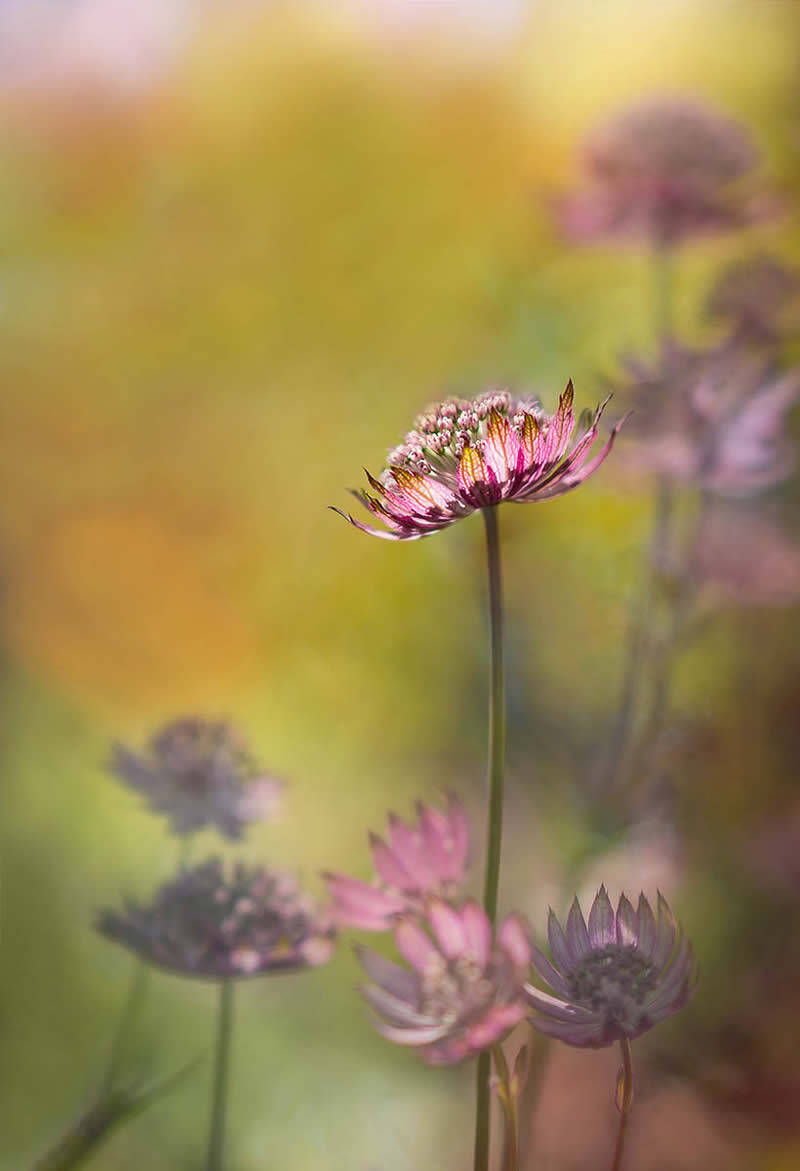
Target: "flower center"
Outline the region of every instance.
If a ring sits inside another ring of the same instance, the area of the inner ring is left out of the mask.
[[[423,474],[455,472],[459,460],[467,446],[481,451],[488,420],[493,411],[505,417],[511,416],[511,423],[520,434],[524,424],[525,414],[532,414],[545,427],[540,405],[532,401],[515,403],[506,391],[489,392],[472,399],[447,400],[433,407],[417,419],[415,428],[407,434],[403,443],[390,451],[387,460],[389,467],[404,467],[412,471]]]
[[[572,975],[571,986],[572,997],[578,1003],[605,1013],[608,1019],[623,1026],[632,1026],[637,1023],[642,1003],[657,984],[657,974],[650,963],[639,954],[635,948],[610,945],[588,955]]]
[[[423,974],[420,1004],[420,1011],[448,1025],[469,1019],[481,1014],[494,999],[495,988],[475,959],[468,955],[462,955],[447,963],[442,957]]]

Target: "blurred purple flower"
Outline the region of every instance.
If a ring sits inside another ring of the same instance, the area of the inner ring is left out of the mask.
[[[792,540],[773,516],[737,503],[737,507],[714,508],[701,528],[697,545],[695,572],[699,584],[712,591],[716,599],[734,604],[778,606],[794,605],[800,598],[800,546]]]
[[[561,396],[556,414],[548,417],[535,400],[514,400],[507,392],[490,392],[469,400],[445,400],[418,418],[416,428],[407,434],[403,444],[389,452],[388,467],[378,480],[366,473],[375,495],[356,491],[355,496],[388,527],[375,529],[334,508],[357,529],[390,540],[415,540],[441,530],[477,510],[507,501],[518,503],[556,498],[579,486],[607,457],[621,423],[614,429],[599,453],[586,463],[605,403],[581,421],[582,434],[571,447],[569,442],[576,422],[573,410],[573,389],[571,381]]]
[[[649,368],[638,360],[627,361],[628,383],[615,386],[634,407],[631,432],[641,442],[629,444],[624,461],[629,465],[679,481],[700,483],[720,495],[747,496],[787,478],[794,468],[794,452],[787,435],[786,416],[800,396],[800,369],[777,375],[770,360],[729,345],[703,352],[666,342],[655,365]]]
[[[618,113],[591,132],[584,143],[580,161],[586,188],[561,200],[557,210],[564,231],[579,243],[614,236],[643,237],[661,246],[677,243],[688,237],[736,228],[774,213],[776,203],[762,191],[742,188],[742,181],[756,168],[757,152],[746,129],[695,98],[667,96],[647,99]]]
[[[726,267],[711,289],[706,305],[706,312],[710,319],[726,323],[733,330],[734,336],[756,344],[775,344],[784,334],[800,332],[800,274],[774,258],[762,254],[738,261]]]
[[[657,920],[645,895],[640,895],[637,911],[624,895],[620,896],[616,915],[603,885],[592,904],[587,927],[577,897],[571,906],[565,932],[551,909],[549,916],[548,933],[553,964],[534,946],[531,963],[556,997],[531,984],[524,985],[527,1003],[537,1011],[531,1022],[539,1031],[579,1047],[600,1048],[626,1038],[631,1040],[680,1010],[693,994],[696,978],[692,949],[663,897],[659,893]]]
[[[508,916],[499,927],[494,946],[490,921],[480,904],[469,900],[458,907],[438,899],[428,900],[424,922],[411,918],[401,921],[394,931],[397,948],[411,967],[411,971],[366,948],[358,949],[359,960],[372,983],[361,986],[361,992],[378,1015],[375,1026],[385,1039],[417,1048],[422,1059],[430,1065],[452,1065],[467,1059],[496,1043],[526,1015],[521,991],[530,965],[531,947],[527,928],[517,916]]]
[[[417,804],[418,822],[410,827],[393,813],[389,815],[388,842],[372,833],[368,836],[378,883],[373,885],[342,874],[328,872],[323,875],[334,902],[332,914],[337,923],[361,929],[382,931],[390,929],[399,915],[422,910],[426,897],[432,895],[453,896],[463,882],[469,853],[469,826],[463,807],[456,797],[450,796],[446,812],[421,803]]]
[[[154,735],[143,752],[137,753],[120,744],[115,745],[110,767],[117,778],[143,795],[153,811],[167,815],[172,833],[184,836],[211,825],[228,838],[239,839],[248,823],[271,818],[279,807],[284,786],[282,781],[260,772],[242,735],[228,723],[212,721],[197,717],[185,717],[167,724]]]
[[[334,929],[326,917],[318,912],[312,899],[300,890],[294,876],[238,865],[227,876],[219,858],[204,863],[181,871],[177,877],[159,888],[149,906],[128,902],[123,912],[104,910],[98,915],[97,928],[102,935],[139,955],[146,962],[181,975],[215,980],[250,977],[320,965],[330,958],[334,945]]]

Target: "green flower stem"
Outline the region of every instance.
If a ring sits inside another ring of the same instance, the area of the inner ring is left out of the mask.
[[[103,1082],[103,1094],[109,1093],[116,1080],[127,1047],[131,1032],[139,1015],[146,993],[149,974],[147,966],[142,960],[136,959],[134,966],[127,996],[111,1046],[108,1064]]]
[[[506,1123],[504,1154],[502,1166],[503,1171],[519,1171],[519,1144],[517,1098],[517,1089],[512,1084],[512,1079],[502,1046],[498,1044],[492,1047],[492,1054],[500,1083],[498,1093],[503,1107]]]
[[[496,921],[501,853],[505,741],[505,694],[503,652],[503,603],[501,561],[497,508],[489,507],[482,510],[486,531],[489,595],[490,629],[490,676],[488,765],[489,799],[486,865],[483,906],[493,927]],[[479,1056],[477,1071],[475,1148],[474,1153],[474,1171],[488,1171],[490,1138],[490,1085],[491,1061],[488,1051]]]
[[[617,1089],[617,1101],[620,1117],[616,1143],[611,1171],[620,1171],[621,1167],[626,1135],[633,1102],[633,1077],[632,1056],[630,1042],[626,1037],[619,1041],[623,1064],[620,1071]]]
[[[211,1114],[206,1166],[207,1171],[222,1171],[229,1072],[233,1016],[233,982],[228,979],[220,981],[211,1107]]]

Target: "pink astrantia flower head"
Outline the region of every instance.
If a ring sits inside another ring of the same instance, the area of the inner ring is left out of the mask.
[[[695,99],[683,97],[650,98],[620,112],[590,133],[584,144],[580,161],[586,187],[561,201],[558,211],[563,229],[578,243],[619,236],[642,237],[662,246],[677,243],[685,238],[739,227],[775,212],[774,200],[742,185],[758,163],[756,151],[748,133],[742,126]]]
[[[640,441],[628,445],[625,462],[627,466],[658,474],[672,480],[700,484],[716,494],[727,496],[750,496],[790,476],[795,464],[794,450],[788,434],[787,415],[800,396],[800,372],[796,369],[776,374],[770,359],[740,346],[727,345],[709,350],[696,350],[666,342],[656,362],[649,366],[635,359],[627,362],[629,382],[615,386],[633,406],[632,437]]]
[[[384,931],[390,929],[401,915],[422,910],[426,898],[431,895],[452,896],[463,883],[469,852],[469,827],[465,811],[456,797],[450,796],[445,812],[418,802],[416,823],[410,826],[394,814],[390,814],[386,839],[370,833],[369,841],[376,873],[376,882],[371,884],[342,874],[327,872],[324,877],[333,900],[332,916],[338,924],[366,930]]]
[[[318,912],[312,899],[300,889],[294,876],[238,864],[227,874],[219,858],[204,863],[181,871],[177,877],[159,888],[149,906],[129,902],[122,912],[103,910],[98,917],[97,928],[101,934],[139,955],[144,961],[178,974],[214,980],[250,977],[317,966],[329,960],[334,946],[334,928],[326,916]]]
[[[372,983],[363,985],[360,990],[377,1014],[376,1028],[388,1040],[416,1048],[424,1061],[431,1065],[454,1065],[495,1044],[526,1015],[522,991],[532,953],[527,928],[517,916],[508,916],[498,929],[495,942],[486,912],[473,900],[456,906],[437,898],[428,902],[424,920],[405,919],[395,929],[395,941],[410,970],[368,949],[359,949],[359,960]]]
[[[401,445],[389,452],[388,467],[378,479],[366,473],[373,493],[355,492],[356,497],[387,527],[375,529],[334,508],[357,529],[390,540],[414,540],[441,530],[477,510],[506,502],[520,503],[556,498],[577,487],[604,461],[612,446],[619,423],[599,452],[588,459],[605,402],[592,415],[583,417],[579,437],[571,442],[576,423],[573,407],[573,387],[570,381],[561,397],[555,414],[549,417],[535,400],[515,400],[506,391],[493,391],[471,399],[449,399],[427,410]]]
[[[152,810],[165,815],[174,834],[187,835],[209,826],[230,839],[240,839],[247,824],[271,818],[280,804],[284,782],[262,772],[258,767],[243,736],[230,723],[191,716],[177,719],[165,725],[151,738],[145,750],[136,752],[119,743],[114,747],[110,768],[118,779],[144,796]]]
[[[578,1047],[601,1048],[622,1039],[633,1039],[675,1013],[687,1003],[695,987],[696,975],[691,946],[660,893],[656,917],[643,893],[636,910],[623,894],[615,911],[602,885],[585,922],[577,897],[570,908],[565,931],[551,910],[547,927],[553,963],[534,947],[531,961],[539,975],[556,995],[552,995],[529,983],[524,990],[526,1000],[536,1013],[531,1022],[539,1031]]]

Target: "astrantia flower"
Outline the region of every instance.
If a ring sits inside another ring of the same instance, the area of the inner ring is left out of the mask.
[[[150,741],[145,751],[137,753],[122,745],[115,745],[110,769],[123,782],[143,794],[152,809],[167,816],[172,832],[183,836],[211,825],[228,838],[239,839],[247,823],[269,819],[280,802],[284,783],[259,771],[243,737],[228,723],[188,717],[166,724]]]
[[[328,961],[333,949],[333,928],[291,875],[238,865],[227,875],[220,860],[214,859],[182,871],[175,879],[160,887],[149,906],[129,902],[123,912],[105,910],[98,916],[97,928],[103,935],[137,954],[146,962],[182,975],[216,980],[249,977],[319,965]]]
[[[742,126],[696,100],[680,97],[651,98],[623,111],[593,131],[585,142],[580,162],[586,181],[585,189],[561,202],[560,217],[565,230],[580,242],[615,235],[641,236],[661,245],[675,243],[687,237],[739,227],[772,211],[766,199],[742,188],[742,181],[756,167],[757,155],[749,135]]]
[[[529,969],[531,950],[527,929],[518,917],[510,916],[502,922],[493,945],[491,924],[483,908],[471,900],[458,907],[434,898],[428,904],[424,922],[406,918],[395,929],[395,945],[411,967],[411,971],[368,949],[359,949],[359,959],[371,982],[360,989],[377,1014],[376,1028],[388,1040],[417,1048],[421,1057],[430,1065],[453,1065],[495,1044],[526,1015],[521,991]]]
[[[699,352],[672,343],[664,345],[657,363],[650,367],[638,361],[628,361],[629,384],[616,386],[634,408],[631,432],[640,442],[627,445],[626,463],[678,481],[699,483],[721,495],[748,496],[787,477],[794,467],[794,452],[787,436],[786,414],[800,397],[800,370],[776,375],[769,360],[731,346]]]
[[[334,508],[357,528],[372,535],[393,540],[418,539],[440,530],[475,511],[507,501],[517,503],[556,498],[579,486],[607,457],[619,426],[611,434],[600,452],[587,462],[604,404],[582,422],[582,432],[575,443],[570,442],[576,422],[573,409],[573,387],[570,381],[553,416],[546,415],[536,400],[515,400],[506,392],[490,392],[471,399],[445,400],[418,418],[415,429],[407,434],[403,443],[389,452],[388,467],[378,480],[366,473],[374,494],[355,492],[356,497],[388,527],[384,529],[371,527]]]
[[[575,1046],[597,1048],[622,1040],[631,1040],[680,1010],[688,1001],[695,987],[695,971],[692,949],[663,897],[659,893],[657,919],[643,893],[636,910],[623,894],[615,912],[603,886],[592,904],[587,927],[577,897],[571,906],[565,932],[551,910],[547,924],[553,964],[535,947],[531,958],[536,971],[556,995],[551,995],[528,983],[523,990],[528,1004],[537,1011],[531,1022],[540,1031]]]
[[[711,319],[725,322],[733,329],[735,336],[756,343],[768,344],[777,342],[786,333],[797,333],[800,329],[800,274],[777,260],[765,255],[758,255],[734,263],[727,267],[712,287],[706,305],[707,314]]]
[[[450,796],[446,812],[417,803],[418,823],[409,826],[394,814],[390,814],[386,841],[373,833],[368,837],[377,876],[376,884],[371,884],[340,874],[327,872],[324,876],[334,901],[332,914],[337,923],[366,930],[388,930],[400,915],[412,911],[421,911],[428,895],[452,896],[463,883],[469,852],[469,826],[463,807],[456,797]]]

